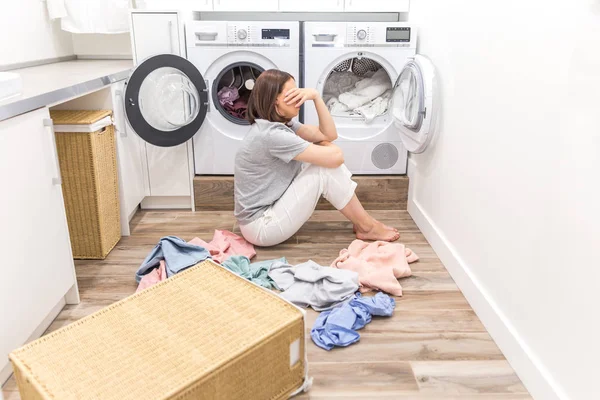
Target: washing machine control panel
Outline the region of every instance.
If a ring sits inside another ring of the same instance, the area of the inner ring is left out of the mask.
[[[291,40],[293,35],[292,30],[284,25],[268,24],[239,23],[231,22],[228,25],[228,30],[227,45],[241,47],[290,47]]]
[[[365,22],[363,23],[347,23],[344,47],[416,47],[416,35],[408,24],[400,22]]]

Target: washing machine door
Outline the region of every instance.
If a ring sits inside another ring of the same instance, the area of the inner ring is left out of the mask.
[[[170,54],[162,54],[150,57],[139,64],[130,75],[125,93],[125,110],[128,121],[132,129],[145,141],[156,146],[169,147],[181,144],[192,138],[202,125],[206,116],[208,104],[208,97],[204,78],[195,66],[187,60],[179,56]]]
[[[432,139],[436,111],[434,107],[434,93],[436,85],[436,79],[434,67],[429,59],[421,55],[416,55],[414,59],[408,62],[402,70],[393,88],[391,110],[394,123],[398,129],[402,142],[408,151],[414,153],[420,153],[424,151]]]

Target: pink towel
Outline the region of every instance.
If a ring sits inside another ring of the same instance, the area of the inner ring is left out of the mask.
[[[249,243],[243,238],[231,232],[224,230],[215,230],[215,232],[212,240],[208,243],[197,237],[189,241],[190,243],[204,247],[209,251],[214,261],[218,263],[221,263],[231,256],[236,255],[242,255],[252,259],[256,254],[253,245]]]
[[[231,256],[236,255],[242,255],[252,259],[256,254],[253,245],[248,242],[243,238],[231,232],[224,230],[215,230],[212,241],[208,243],[197,237],[189,241],[189,243],[201,246],[207,249],[210,253],[213,260],[218,263],[221,263]],[[160,266],[149,273],[143,276],[135,293],[167,279],[166,272],[166,265],[164,260],[160,260]]]
[[[164,260],[162,260],[158,263],[160,263],[159,268],[156,268],[149,273],[143,276],[137,288],[136,293],[147,288],[167,279],[166,269],[166,265]]]
[[[355,271],[359,274],[360,291],[364,293],[373,290],[380,290],[395,296],[402,296],[402,288],[397,279],[411,276],[411,270],[408,264],[418,260],[418,256],[402,244],[379,241],[368,243],[361,240],[354,240],[347,249],[341,250],[339,257],[330,265],[333,267]]]

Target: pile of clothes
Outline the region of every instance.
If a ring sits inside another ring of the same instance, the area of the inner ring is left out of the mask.
[[[300,307],[310,307],[321,313],[311,331],[311,338],[317,346],[329,351],[336,346],[347,346],[358,341],[361,336],[356,332],[370,322],[373,316],[392,316],[396,302],[391,296],[402,296],[402,289],[398,279],[410,276],[411,270],[409,264],[418,260],[418,256],[402,244],[379,241],[370,243],[355,239],[348,248],[341,250],[338,257],[328,266],[322,266],[311,260],[297,265],[290,265],[285,258],[256,262],[250,262],[256,254],[253,246],[241,237],[229,231],[216,230],[210,243],[196,237],[188,242],[174,236],[163,237],[144,261],[136,273],[136,279],[139,284],[137,291],[143,290],[207,259],[211,259],[239,276],[268,289],[280,291],[280,296]],[[375,296],[363,297],[362,292],[379,291]]]
[[[247,91],[243,93],[242,97],[240,97],[239,90],[235,87],[230,87],[226,86],[219,90],[217,94],[219,102],[225,111],[230,115],[236,118],[242,119],[246,119],[248,104],[249,94],[251,93]]]
[[[328,77],[323,90],[323,98],[333,116],[346,116],[350,113],[362,115],[367,123],[371,122],[378,116],[385,114],[388,109],[392,93],[392,83],[388,74],[384,68],[380,68],[375,71],[367,71],[362,75],[358,75],[354,72],[350,71],[344,71],[340,72],[334,71]]]
[[[235,118],[245,120],[247,115],[248,101],[255,84],[257,77],[262,73],[255,68],[248,65],[233,66],[223,74],[218,83],[218,88],[217,95],[219,103],[228,114]]]

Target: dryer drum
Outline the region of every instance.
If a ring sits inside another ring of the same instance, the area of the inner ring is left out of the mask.
[[[372,60],[368,58],[355,58],[352,63],[351,69],[353,73],[357,75],[362,76],[369,72],[376,72],[380,68],[379,64]]]
[[[352,59],[347,59],[349,60],[345,60],[336,65],[333,69],[333,71],[339,72],[343,72],[348,71],[351,69],[352,61]]]

